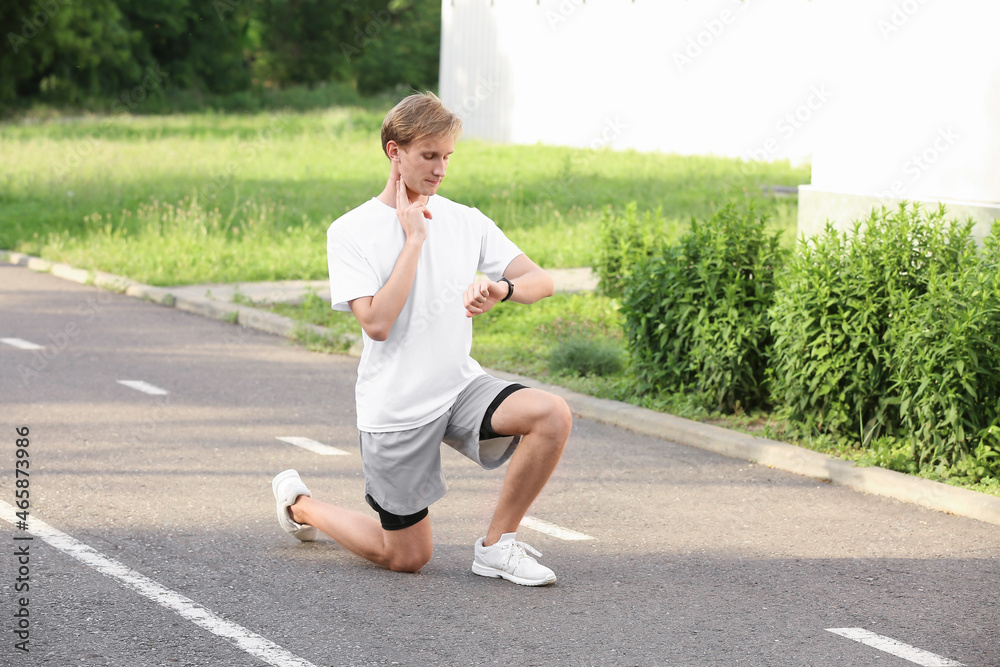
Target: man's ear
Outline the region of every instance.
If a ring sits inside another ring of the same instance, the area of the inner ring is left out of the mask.
[[[399,147],[397,143],[393,140],[389,140],[386,144],[385,150],[388,156],[391,161],[398,159],[399,155]]]

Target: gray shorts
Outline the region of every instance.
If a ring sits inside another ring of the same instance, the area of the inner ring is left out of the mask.
[[[486,413],[506,389],[521,386],[486,375],[482,375],[475,378],[458,396],[449,410],[432,422],[413,429],[381,433],[360,432],[360,443],[366,492],[386,511],[399,515],[410,515],[419,512],[444,496],[446,487],[441,468],[441,442],[446,444],[486,469],[496,469],[510,458],[520,440],[520,436],[499,436],[494,433],[485,433],[486,439],[480,440],[480,433]]]

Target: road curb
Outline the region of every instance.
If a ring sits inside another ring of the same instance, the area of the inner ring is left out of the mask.
[[[82,284],[91,284],[112,291],[191,313],[215,319],[296,340],[303,332],[349,344],[352,353],[359,356],[361,347],[360,337],[338,335],[326,328],[311,324],[299,324],[290,318],[250,306],[216,300],[206,296],[176,295],[170,289],[146,285],[127,278],[104,272],[79,269],[66,264],[53,262],[16,252],[0,250],[0,261],[42,272],[47,272],[61,278]]]
[[[1000,526],[1000,498],[953,486],[876,467],[858,467],[854,463],[783,442],[762,438],[611,400],[594,398],[529,378],[500,371],[488,370],[496,376],[546,390],[565,399],[574,413],[581,417],[730,457],[747,460],[797,474],[849,487],[856,490],[915,504],[929,509],[971,518]],[[289,318],[251,307],[204,298],[176,297],[167,289],[149,286],[109,273],[88,271],[10,251],[0,251],[0,260],[83,284],[89,284],[200,315],[293,339],[304,329],[327,338],[344,339],[325,328],[315,325],[298,325]],[[360,354],[360,340],[350,339],[352,355]]]

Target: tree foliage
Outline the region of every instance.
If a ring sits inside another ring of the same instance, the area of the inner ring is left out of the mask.
[[[142,69],[132,58],[133,47],[141,40],[141,34],[130,29],[118,3],[114,0],[93,0],[84,4],[67,0],[6,0],[0,7],[0,29],[5,47],[0,52],[0,103],[43,96],[57,102],[75,102],[89,95],[96,95],[106,90],[116,90],[124,80],[134,79]]]
[[[436,0],[180,0],[90,0],[84,3],[67,0],[5,0],[0,6],[0,108],[21,105],[36,100],[54,104],[76,104],[96,99],[115,100],[140,86],[143,95],[180,89],[227,95],[257,88],[279,89],[294,85],[313,87],[331,82],[347,83],[367,94],[396,86],[427,87],[436,85],[440,43],[440,3]],[[155,92],[149,84],[151,71],[160,73]]]

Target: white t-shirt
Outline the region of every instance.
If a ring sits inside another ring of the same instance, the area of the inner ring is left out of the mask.
[[[434,218],[427,220],[427,237],[422,247],[411,293],[385,341],[375,341],[363,333],[363,352],[359,366],[356,393],[358,429],[369,432],[385,432],[412,429],[430,422],[446,412],[462,389],[484,370],[470,356],[473,319],[466,317],[462,296],[465,289],[474,281],[477,270],[498,281],[509,263],[522,252],[480,211],[433,194],[426,204]],[[328,259],[333,309],[350,312],[349,300],[374,295],[386,283],[404,246],[405,236],[394,208],[374,198],[336,220],[328,230]]]

